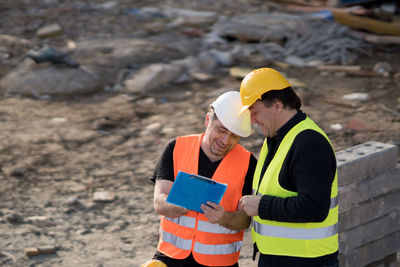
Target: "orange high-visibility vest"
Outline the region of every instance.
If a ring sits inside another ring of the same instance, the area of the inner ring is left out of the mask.
[[[220,225],[210,223],[204,214],[193,211],[190,211],[183,216],[172,218],[161,216],[160,230],[160,237],[157,249],[164,254],[171,258],[178,259],[184,259],[192,253],[195,260],[202,265],[211,266],[227,266],[232,265],[238,262],[243,238],[243,231],[239,231],[231,230]],[[237,210],[238,202],[242,195],[242,190],[249,163],[251,153],[238,144],[223,158],[212,178],[213,180],[224,183],[228,185],[227,189],[220,203],[226,211],[233,212]],[[198,174],[198,165],[201,142],[204,134],[179,137],[177,138],[173,154],[174,170],[175,179],[179,171],[190,173]]]

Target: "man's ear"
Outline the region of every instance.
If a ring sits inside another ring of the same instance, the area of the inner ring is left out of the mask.
[[[211,113],[209,112],[207,112],[205,118],[205,127],[207,128],[208,125],[210,120]]]
[[[275,100],[274,104],[273,102],[273,107],[275,111],[279,113],[280,112],[282,111],[284,107],[282,102],[277,100]]]

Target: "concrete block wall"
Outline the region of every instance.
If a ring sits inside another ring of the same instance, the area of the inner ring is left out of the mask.
[[[339,241],[340,253],[339,258],[341,267],[365,266],[389,257],[400,251],[400,165],[398,161],[398,146],[372,141],[337,152],[339,197]]]

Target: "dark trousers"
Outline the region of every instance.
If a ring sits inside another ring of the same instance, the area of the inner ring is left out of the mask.
[[[266,259],[265,257],[261,257],[259,258],[258,267],[273,267],[292,266],[301,266],[294,263],[286,264],[282,262],[280,263],[272,263],[267,260]],[[312,264],[307,264],[307,266],[312,267],[339,267],[338,257],[335,258],[323,264],[316,264],[318,263]]]
[[[207,267],[207,266],[197,263],[193,257],[191,253],[187,258],[183,259],[174,259],[167,256],[157,251],[157,252],[153,258],[161,261],[164,263],[169,267]],[[239,267],[238,263],[235,264],[230,266],[224,266],[227,267]]]

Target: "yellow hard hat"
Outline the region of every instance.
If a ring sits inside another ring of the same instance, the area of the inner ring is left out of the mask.
[[[259,68],[247,74],[244,78],[241,83],[240,92],[241,97],[242,107],[239,113],[240,114],[246,110],[259,99],[261,99],[261,96],[265,93],[272,90],[281,90],[290,86],[289,82],[277,71],[271,68]]]
[[[154,259],[151,260],[146,262],[139,267],[169,267],[166,264],[158,260]]]

